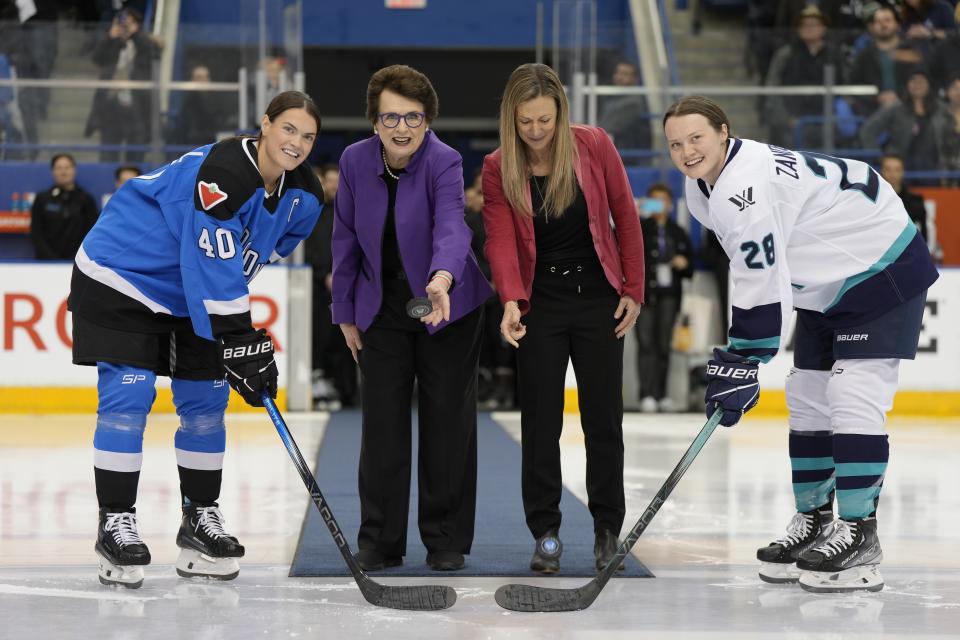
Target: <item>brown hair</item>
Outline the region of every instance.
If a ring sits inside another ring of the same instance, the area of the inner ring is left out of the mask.
[[[264,113],[271,123],[280,115],[284,112],[290,109],[305,109],[314,120],[317,126],[317,134],[319,134],[321,126],[321,117],[319,109],[310,96],[305,93],[293,90],[280,93],[272,99]],[[262,138],[262,130],[257,136],[258,141]]]
[[[501,180],[504,193],[513,210],[522,214],[532,216],[533,212],[527,210],[526,197],[526,182],[531,174],[529,168],[525,145],[517,134],[516,113],[519,105],[542,96],[552,97],[558,107],[552,146],[552,166],[543,205],[547,217],[559,217],[576,199],[576,180],[574,166],[576,159],[576,148],[570,125],[568,101],[561,82],[554,70],[544,64],[530,63],[517,67],[512,73],[505,88],[501,102],[500,117]]]
[[[76,168],[76,163],[75,159],[71,154],[67,153],[56,153],[52,158],[50,163],[50,167],[52,170],[56,163],[60,159],[66,159]]]
[[[375,125],[379,112],[380,96],[384,90],[389,90],[411,100],[415,100],[423,104],[425,118],[428,124],[437,118],[439,108],[438,97],[429,79],[422,73],[413,68],[406,65],[392,65],[381,69],[372,76],[367,86],[366,115],[368,120]]]
[[[115,180],[119,180],[120,176],[123,172],[133,172],[137,176],[143,174],[139,166],[133,165],[121,165],[116,168],[114,175],[115,175]]]
[[[901,168],[905,168],[905,162],[903,157],[897,154],[891,153],[885,153],[880,156],[879,161],[879,166],[882,167],[883,163],[888,160],[891,160],[899,162],[901,166]]]
[[[728,136],[732,136],[732,129],[728,117],[719,104],[704,96],[688,96],[678,100],[669,106],[663,117],[663,127],[671,117],[698,114],[704,116],[716,131],[722,132],[722,125],[726,125]]]
[[[887,4],[880,4],[872,11],[868,15],[866,19],[866,24],[872,24],[880,13],[883,11],[887,11],[891,13],[894,18],[894,20],[897,24],[901,24],[901,18],[897,11],[894,7]]]

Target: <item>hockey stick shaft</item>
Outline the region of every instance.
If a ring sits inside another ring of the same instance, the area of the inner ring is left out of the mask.
[[[619,546],[617,552],[598,575],[583,587],[571,589],[561,589],[515,584],[500,586],[495,595],[495,599],[500,606],[510,610],[528,612],[552,612],[582,610],[591,605],[644,531],[712,434],[722,417],[722,410],[718,409],[708,420],[625,539]]]
[[[291,433],[272,398],[264,394],[263,399],[264,405],[284,445],[303,481],[316,507],[342,555],[346,561],[351,572],[357,580],[369,579],[357,563],[351,552],[344,535],[325,500],[315,479],[304,459]]]
[[[718,425],[723,414],[722,409],[717,409],[700,431],[634,526],[619,547],[617,553],[604,569],[601,575],[605,576],[604,583],[610,578],[623,559],[625,558],[674,489],[686,471],[691,465]]]
[[[261,396],[264,406],[301,477],[316,507],[335,542],[365,599],[373,605],[397,609],[425,611],[447,609],[456,602],[456,592],[450,587],[438,585],[387,586],[376,582],[367,575],[353,556],[342,532],[322,494],[314,476],[311,472],[273,400],[266,393]]]

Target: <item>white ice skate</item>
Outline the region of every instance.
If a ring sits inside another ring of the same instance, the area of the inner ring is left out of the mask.
[[[830,538],[810,551],[801,554],[796,565],[802,572],[798,582],[804,590],[817,593],[833,593],[853,591],[880,591],[885,585],[878,569],[883,557],[876,530],[876,519],[871,517],[862,519],[838,520]]]
[[[182,577],[202,577],[219,580],[231,580],[239,576],[239,564],[236,558],[226,557],[213,557],[191,548],[182,548],[176,562],[176,572]]]
[[[149,551],[139,535],[135,509],[131,507],[129,511],[100,508],[98,534],[95,550],[99,559],[98,575],[101,583],[105,585],[118,585],[128,588],[138,588],[142,585],[144,577],[143,567],[152,561]]]
[[[138,588],[142,586],[144,578],[144,573],[143,566],[131,565],[115,565],[106,557],[98,552],[99,565],[98,570],[99,581],[105,585],[117,585],[132,589]]]
[[[227,534],[224,528],[224,520],[216,502],[206,505],[190,504],[183,507],[183,519],[176,541],[181,551],[176,563],[177,573],[183,577],[201,577],[219,580],[231,580],[237,577],[239,573],[238,558],[243,556],[245,552],[244,548],[234,536]]]
[[[806,571],[802,572],[798,582],[805,591],[817,593],[838,593],[852,591],[867,591],[874,592],[882,590],[885,585],[877,564],[856,566],[850,569],[833,572],[820,572]]]
[[[833,514],[828,505],[808,512],[799,512],[795,514],[787,528],[787,535],[758,550],[757,557],[761,562],[759,577],[765,582],[777,584],[797,582],[801,574],[796,564],[798,558],[802,553],[811,549],[828,539],[832,532]]]

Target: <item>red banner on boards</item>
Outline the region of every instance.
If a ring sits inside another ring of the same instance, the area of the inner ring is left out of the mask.
[[[943,253],[942,265],[947,266],[960,266],[960,189],[956,188],[924,187],[915,187],[910,190],[922,195],[926,202],[934,201],[936,214],[935,222],[937,242],[941,246]]]
[[[22,212],[0,211],[0,233],[28,233],[30,229],[30,211]]]

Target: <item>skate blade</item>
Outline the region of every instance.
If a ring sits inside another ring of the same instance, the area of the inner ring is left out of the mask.
[[[176,565],[177,574],[188,579],[196,577],[225,581],[235,579],[239,574],[239,564],[236,558],[216,558],[191,549],[183,549],[180,552]]]
[[[98,570],[98,576],[100,583],[106,586],[121,586],[130,589],[136,589],[142,586],[144,578],[143,566],[137,565],[117,566],[98,554],[99,561]]]
[[[760,579],[766,583],[775,584],[790,584],[798,582],[801,572],[794,564],[761,562],[761,567],[758,573]]]
[[[839,593],[857,591],[877,592],[883,589],[884,583],[877,564],[872,565],[864,565],[838,572],[818,572],[806,571],[801,574],[799,581],[801,588],[811,593]]]

